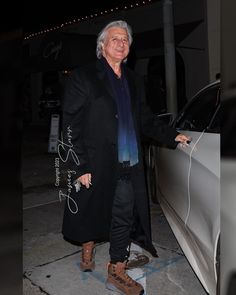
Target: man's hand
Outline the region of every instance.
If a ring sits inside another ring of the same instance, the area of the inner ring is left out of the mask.
[[[178,134],[175,139],[175,141],[179,142],[181,145],[181,147],[184,147],[189,146],[190,143],[192,139],[190,139],[192,138],[183,134]]]
[[[86,188],[87,188],[91,187],[89,186],[92,185],[91,180],[91,175],[92,174],[88,173],[86,174],[85,174],[79,177],[78,180],[79,180],[81,184],[86,186]]]

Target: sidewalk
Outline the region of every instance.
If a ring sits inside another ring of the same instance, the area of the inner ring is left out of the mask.
[[[108,253],[109,243],[102,243],[96,246],[96,268],[94,272],[88,273],[82,273],[79,269],[79,265],[81,248],[65,241],[62,236],[61,229],[64,206],[64,201],[60,202],[55,184],[55,159],[56,155],[47,153],[48,137],[48,130],[44,127],[30,128],[24,134],[22,175],[24,188],[23,233],[24,242],[23,265],[24,278],[23,283],[23,294],[28,295],[48,294],[53,295],[113,295],[117,294],[106,290],[104,283],[106,279],[106,265],[109,259]],[[141,268],[129,271],[130,276],[139,281],[145,289],[145,295],[173,295],[207,295],[193,272],[177,243],[175,238],[159,206],[151,203],[151,209],[153,240],[160,258],[152,258],[149,264]],[[142,251],[138,246],[132,244],[131,250]]]

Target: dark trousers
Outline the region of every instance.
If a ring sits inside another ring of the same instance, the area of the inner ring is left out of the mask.
[[[133,223],[134,199],[134,193],[132,184],[129,178],[125,177],[117,181],[112,211],[112,217],[110,233],[110,257],[111,263],[123,262],[127,259],[129,255],[130,241],[130,234],[132,227]]]

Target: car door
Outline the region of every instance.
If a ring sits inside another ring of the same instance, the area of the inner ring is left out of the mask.
[[[220,198],[219,181],[220,171],[219,167],[220,151],[219,117],[220,97],[220,84],[217,82],[208,86],[195,95],[178,115],[172,125],[181,133],[191,136],[192,141],[188,147],[182,149],[179,144],[175,150],[168,149],[165,147],[159,147],[157,153],[157,178],[159,193],[158,199],[165,215],[183,251],[203,285],[210,294],[215,294],[216,282],[216,263],[215,259],[217,251],[217,242],[219,235],[219,218]]]
[[[179,222],[181,226],[185,225],[189,214],[189,206],[190,202],[189,195],[190,154],[192,150],[190,146],[184,149],[182,149],[179,144],[175,150],[168,149],[164,147],[158,148],[157,159],[158,189],[160,193],[158,199],[162,206],[165,206],[165,213],[172,214],[171,220],[174,219]],[[181,133],[189,135],[193,138],[193,142],[196,142],[199,136],[209,122],[209,109],[204,113],[199,110],[205,106],[209,100],[204,98],[202,94],[198,94],[191,100],[177,117],[173,125]],[[209,91],[206,91],[209,97],[213,96],[217,91],[215,88],[210,90],[213,94],[209,95]],[[205,118],[201,118],[203,114]]]
[[[156,169],[158,188],[158,200],[168,220],[170,222],[173,220],[180,222],[185,220],[187,215],[189,205],[188,194],[188,181],[189,156],[190,148],[182,149],[178,147],[174,150],[175,149],[169,149],[165,147],[158,147],[156,155],[157,160]],[[171,214],[171,220],[168,218]]]
[[[187,181],[187,192],[188,206],[187,213],[184,220],[185,225],[194,258],[200,270],[198,274],[206,273],[202,280],[208,280],[208,285],[214,288],[216,279],[215,259],[220,228],[220,136],[219,132],[220,112],[220,93],[219,84],[215,84],[199,93],[186,108],[184,112],[175,122],[175,127],[182,133],[186,133],[192,137],[192,141],[188,150],[189,158],[189,163]]]
[[[187,147],[183,149],[178,145],[175,150],[168,149],[164,147],[159,148],[157,155],[158,187],[160,193],[159,200],[174,217],[172,217],[186,225],[188,220],[191,228],[192,224],[189,213],[194,214],[194,208],[190,206],[190,190],[192,190],[193,196],[193,202],[198,203],[198,196],[193,192],[197,191],[202,192],[205,186],[200,187],[201,180],[201,176],[199,167],[207,166],[210,171],[217,171],[216,174],[219,173],[217,165],[218,161],[212,161],[213,156],[217,159],[218,155],[214,154],[215,151],[219,152],[219,134],[215,133],[210,133],[207,129],[213,119],[219,104],[219,83],[207,88],[200,92],[194,97],[191,100],[177,117],[173,125],[179,132],[192,136],[192,143]],[[213,145],[207,150],[202,149],[209,144]],[[199,199],[199,204],[203,203]]]
[[[175,126],[181,133],[185,133],[191,136],[192,140],[189,151],[190,151],[189,155],[188,190],[189,206],[186,218],[186,222],[191,229],[204,214],[208,216],[211,214],[211,210],[215,212],[212,207],[216,203],[217,207],[218,205],[219,188],[220,166],[220,143],[219,124],[220,120],[219,115],[219,99],[220,94],[219,85],[215,85],[199,94],[188,107],[185,111],[185,113],[181,118],[176,120]]]

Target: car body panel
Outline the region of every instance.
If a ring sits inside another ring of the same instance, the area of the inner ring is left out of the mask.
[[[220,138],[219,134],[202,134],[198,132],[188,132],[192,139],[190,146],[183,149],[179,147],[175,150],[171,150],[164,148],[159,148],[158,157],[158,184],[160,192],[159,201],[165,214],[180,245],[206,290],[212,294],[215,289],[216,284],[215,259],[214,259],[219,235],[220,221],[220,189],[219,185],[220,169]],[[182,169],[178,170],[173,169],[174,163]],[[188,134],[185,130],[182,133]],[[204,147],[208,146],[209,150]]]
[[[164,196],[168,196],[168,201],[169,205],[175,210],[177,215],[183,220],[187,217],[188,207],[189,209],[188,192],[188,188],[186,179],[188,178],[188,171],[189,165],[188,161],[189,157],[188,150],[178,152],[178,157],[176,157],[176,151],[163,148],[162,150],[160,147],[158,154],[158,171],[162,171],[158,175],[158,182],[161,192]],[[178,170],[173,169],[173,163],[176,163],[176,165],[181,166],[181,170],[177,171]]]
[[[184,148],[179,144],[175,150],[164,147],[158,147],[156,154],[157,158],[156,162],[156,166],[158,186],[158,200],[169,223],[184,253],[193,269],[206,290],[211,295],[216,295],[217,278],[216,261],[217,251],[220,233],[220,133],[211,131],[205,128],[201,131],[190,131],[194,128],[190,123],[189,130],[184,130],[178,129],[179,132],[187,135],[192,138],[190,145]],[[216,96],[216,92],[210,85],[209,90]],[[195,96],[192,101],[197,106]],[[204,96],[208,88],[204,88]],[[183,112],[179,116],[182,121]],[[196,122],[199,119],[195,113]],[[210,103],[209,94],[207,98]],[[211,116],[214,118],[214,111]],[[201,91],[197,95],[201,95]],[[178,123],[178,115],[176,121]]]

